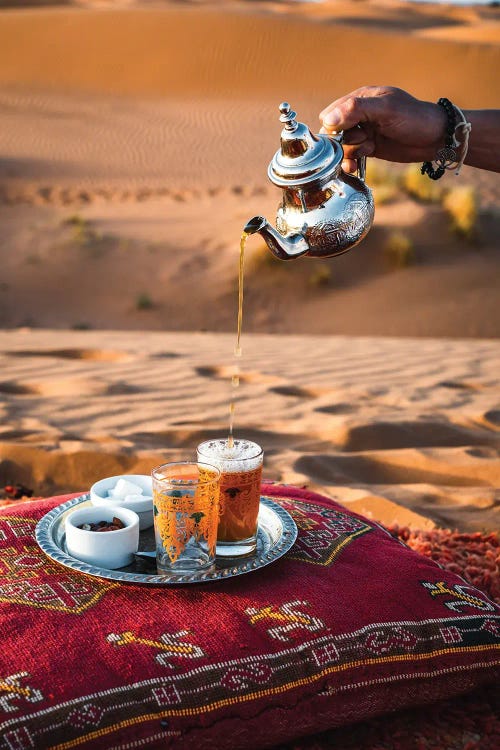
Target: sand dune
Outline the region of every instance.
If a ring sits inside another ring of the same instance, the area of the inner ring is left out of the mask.
[[[499,392],[500,348],[497,342],[334,337],[252,336],[245,336],[241,386],[236,408],[236,433],[257,440],[265,449],[267,478],[312,486],[380,520],[424,526],[441,525],[467,530],[498,528],[500,416],[492,407]],[[191,456],[199,441],[211,436],[226,436],[234,337],[229,335],[141,333],[20,331],[0,334],[1,380],[0,483],[19,481],[43,493],[85,490],[99,476],[149,471],[157,462]]]
[[[149,3],[140,7],[94,9],[81,7],[5,10],[0,15],[0,211],[2,221],[0,323],[7,326],[139,328],[229,331],[234,327],[235,255],[242,226],[253,213],[274,217],[280,192],[268,184],[266,169],[279,143],[278,103],[286,97],[314,130],[319,110],[334,96],[371,79],[400,84],[429,99],[446,94],[464,106],[495,106],[500,47],[486,43],[425,40],[419,34],[437,28],[478,29],[495,23],[494,10],[386,2],[266,3]],[[334,333],[417,336],[498,336],[497,293],[498,175],[481,176],[466,168],[458,181],[447,175],[447,186],[472,183],[481,203],[475,244],[459,241],[448,230],[449,221],[440,206],[423,206],[398,195],[387,205],[377,205],[375,228],[356,253],[321,268],[301,263],[287,274],[265,266],[248,285],[247,330],[266,332]],[[404,231],[415,247],[416,265],[391,274],[383,257],[384,243],[394,230]],[[198,284],[198,306],[181,306],[192,285]],[[147,296],[151,303],[147,311],[136,307]],[[318,288],[323,274],[331,277],[325,288]],[[255,238],[248,253],[260,251]],[[67,226],[72,217],[81,224]]]
[[[333,8],[332,14],[321,22],[313,17],[320,7],[302,6],[301,16],[284,6],[253,3],[229,3],[199,6],[195,4],[95,10],[78,8],[3,10],[0,23],[0,86],[39,88],[181,98],[232,97],[299,101],[306,96],[311,102],[310,118],[331,99],[368,82],[389,82],[435,100],[445,92],[449,98],[470,107],[497,106],[498,45],[482,43],[478,27],[485,23],[495,28],[495,16],[483,23],[475,14],[473,24],[463,9],[442,9],[430,16],[429,8],[400,4],[396,9],[377,3],[353,2],[346,14],[346,4],[328,4],[323,11]],[[460,42],[422,38],[420,31],[429,31],[431,21],[439,28],[461,28]],[[474,32],[471,42],[467,38],[468,28]]]

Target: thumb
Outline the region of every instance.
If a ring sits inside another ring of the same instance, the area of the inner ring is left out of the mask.
[[[385,109],[380,97],[349,97],[331,105],[321,112],[320,117],[326,130],[347,130],[352,128],[359,124],[368,122],[377,123],[384,117]]]

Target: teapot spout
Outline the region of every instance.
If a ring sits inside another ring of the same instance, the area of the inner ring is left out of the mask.
[[[284,236],[274,229],[264,217],[260,216],[255,216],[247,222],[244,228],[244,232],[248,235],[258,233],[262,236],[272,253],[278,258],[282,260],[288,260],[299,257],[308,253],[309,249],[309,244],[302,234],[298,233]]]

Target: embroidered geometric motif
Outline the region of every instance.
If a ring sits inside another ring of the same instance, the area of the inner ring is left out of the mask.
[[[32,538],[34,529],[36,525],[36,521],[34,519],[19,517],[8,517],[7,525],[15,538]]]
[[[312,654],[317,666],[322,667],[326,666],[339,660],[339,652],[336,646],[332,643],[328,643],[312,650]]]
[[[38,702],[43,700],[43,696],[40,690],[36,689],[25,683],[25,678],[30,676],[28,672],[20,672],[4,678],[0,678],[0,707],[6,712],[15,712],[19,710],[19,702],[26,701],[30,703]]]
[[[33,738],[27,727],[22,727],[8,732],[3,736],[8,750],[28,750],[35,747]]]
[[[273,671],[269,665],[263,664],[248,664],[243,667],[230,669],[222,676],[220,683],[223,687],[233,691],[242,691],[256,685],[265,685],[273,675]]]
[[[155,657],[156,661],[163,666],[171,667],[174,666],[171,662],[172,657],[194,659],[207,656],[201,648],[186,641],[179,640],[191,634],[186,629],[173,634],[163,633],[160,637],[159,641],[138,637],[131,631],[127,631],[120,634],[114,633],[107,634],[106,640],[116,646],[123,646],[136,643],[154,648],[161,651]]]
[[[446,644],[462,642],[463,639],[461,631],[455,626],[448,626],[448,627],[440,629],[440,633],[443,640]]]
[[[0,602],[25,605],[29,607],[71,613],[79,613],[93,606],[105,593],[119,585],[111,582],[85,576],[65,570],[55,563],[49,560],[34,542],[33,538],[36,521],[32,519],[0,516]],[[24,544],[20,544],[20,539],[27,540]]]
[[[177,704],[181,702],[181,698],[174,684],[155,688],[153,688],[152,693],[156,701],[160,707],[164,707]]]
[[[347,633],[333,634],[324,626],[322,632],[314,632],[299,644],[295,641],[283,646],[276,652],[257,653],[245,657],[208,663],[201,668],[196,663],[188,670],[177,670],[165,677],[154,676],[142,681],[103,690],[43,709],[43,720],[37,727],[36,747],[48,747],[56,743],[44,743],[43,733],[56,726],[61,727],[60,743],[78,739],[85,732],[105,737],[107,732],[112,733],[116,725],[114,718],[117,706],[127,706],[127,724],[140,724],[161,711],[165,717],[178,717],[197,710],[192,706],[203,706],[204,713],[218,708],[222,705],[235,706],[240,698],[258,693],[262,696],[271,695],[289,685],[295,685],[300,670],[306,668],[305,684],[322,683],[322,694],[338,691],[337,675],[339,665],[344,669],[366,668],[366,664],[378,660],[384,665],[395,659],[403,665],[407,656],[413,661],[420,653],[425,661],[449,648],[451,654],[456,646],[446,641],[453,626],[475,636],[474,644],[487,643],[484,625],[497,621],[492,617],[476,616],[457,620],[444,619],[410,623],[375,623]],[[307,620],[310,616],[304,614],[305,602],[291,602],[277,609],[264,607],[250,615],[258,624],[278,614]],[[21,727],[3,735],[4,748],[22,750],[35,746],[31,736]],[[16,727],[14,714],[9,726]],[[434,650],[429,651],[430,642],[434,643]],[[119,747],[110,741],[108,747]],[[417,672],[422,668],[417,661]],[[4,744],[8,735],[10,744]],[[158,747],[168,746],[159,742]]]
[[[364,646],[374,654],[381,655],[393,652],[396,648],[402,648],[406,651],[412,651],[418,643],[418,637],[413,633],[399,625],[394,627],[389,630],[385,629],[381,630],[375,630],[368,635],[365,641]]]
[[[280,505],[292,515],[299,530],[298,538],[287,558],[322,566],[329,566],[341,551],[356,538],[373,530],[371,525],[361,520],[343,513],[337,510],[329,509],[311,502],[305,502],[284,498],[279,498]]]
[[[252,626],[258,622],[270,620],[272,622],[283,623],[276,626],[265,628],[268,634],[271,638],[285,642],[289,642],[292,638],[301,636],[303,631],[314,632],[324,629],[325,625],[319,618],[310,615],[296,608],[309,606],[308,602],[299,600],[285,603],[275,610],[272,606],[266,606],[259,609],[250,607],[245,610],[246,614],[249,615],[249,621]]]
[[[104,713],[104,711],[94,704],[89,703],[78,708],[71,713],[68,718],[68,723],[78,728],[84,729],[88,726],[97,726],[101,720]]]
[[[433,598],[441,596],[448,597],[452,597],[452,601],[443,601],[444,606],[456,612],[461,612],[468,608],[478,609],[484,611],[495,611],[495,606],[485,599],[481,598],[481,592],[471,586],[465,585],[455,584],[451,587],[446,585],[444,581],[435,582],[421,581],[422,586],[427,589]]]
[[[500,623],[496,622],[492,619],[486,619],[482,625],[482,629],[486,630],[496,637],[500,637]]]

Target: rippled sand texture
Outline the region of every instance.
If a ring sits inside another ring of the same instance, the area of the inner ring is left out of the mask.
[[[498,457],[500,424],[499,395],[500,343],[491,341],[328,337],[258,336],[246,336],[236,414],[236,434],[257,441],[265,448],[265,477],[319,489],[364,513],[389,523],[396,521],[418,527],[435,525],[465,530],[498,529],[500,464]],[[19,481],[43,493],[85,490],[99,477],[125,472],[148,472],[156,463],[193,456],[197,444],[208,437],[226,436],[234,337],[229,335],[140,333],[20,331],[0,334],[1,383],[0,482]]]

